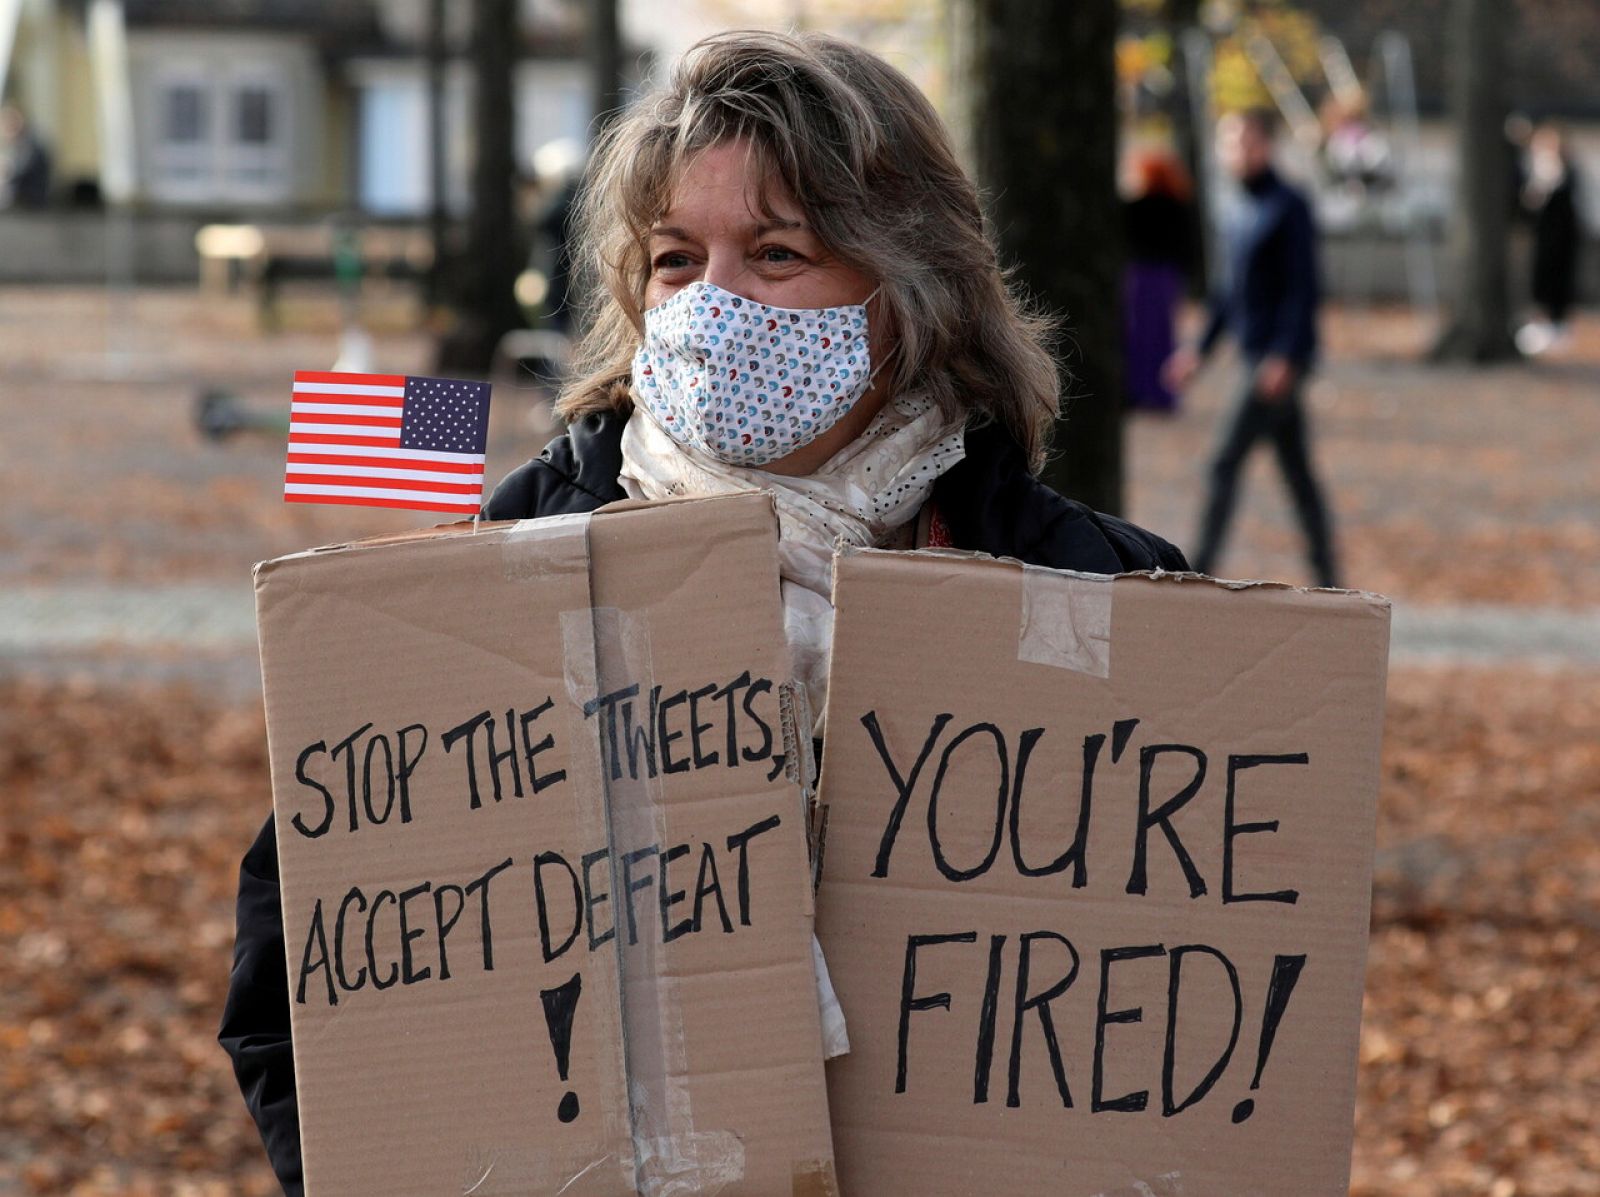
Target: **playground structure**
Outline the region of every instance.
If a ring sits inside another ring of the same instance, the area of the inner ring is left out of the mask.
[[[1375,40],[1364,82],[1341,39],[1328,35],[1317,40],[1317,57],[1326,91],[1322,104],[1314,105],[1271,37],[1258,25],[1242,24],[1235,30],[1245,53],[1288,130],[1285,152],[1291,172],[1309,185],[1322,229],[1350,244],[1348,293],[1360,303],[1372,300],[1379,260],[1397,240],[1403,245],[1406,294],[1414,308],[1434,312],[1440,301],[1434,243],[1446,214],[1446,198],[1421,170],[1422,152],[1415,74],[1409,40],[1399,32],[1386,32]],[[1214,97],[1215,34],[1192,27],[1181,36],[1190,110],[1198,127],[1210,129],[1218,115]],[[1208,137],[1196,137],[1195,152],[1205,206],[1208,251],[1214,247],[1226,203],[1224,187]],[[1205,256],[1215,285],[1220,256],[1210,251]]]

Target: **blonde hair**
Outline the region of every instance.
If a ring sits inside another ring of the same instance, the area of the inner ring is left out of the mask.
[[[911,81],[876,55],[828,35],[741,31],[704,38],[684,55],[664,90],[638,103],[613,123],[596,145],[578,202],[575,262],[585,278],[589,304],[572,380],[564,387],[557,410],[568,421],[598,410],[628,410],[632,358],[642,336],[644,291],[650,274],[649,231],[665,212],[686,162],[708,147],[745,139],[767,178],[782,185],[832,254],[876,280],[897,351],[887,364],[889,394],[924,393],[952,417],[996,421],[1011,433],[1036,469],[1042,461],[1058,401],[1058,375],[1047,345],[1049,321],[1025,309],[1000,272],[974,186],[960,168],[938,114]]]

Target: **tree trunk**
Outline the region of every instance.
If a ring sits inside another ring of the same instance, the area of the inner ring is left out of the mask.
[[[1191,296],[1202,297],[1206,294],[1208,273],[1206,234],[1210,217],[1204,166],[1206,161],[1200,141],[1209,136],[1208,112],[1196,109],[1192,98],[1195,80],[1191,80],[1185,39],[1196,31],[1200,23],[1199,0],[1167,0],[1166,23],[1172,46],[1171,66],[1173,87],[1169,109],[1172,123],[1174,153],[1194,182],[1193,226],[1190,232],[1191,258],[1185,265],[1188,271],[1188,289]]]
[[[427,279],[427,297],[430,304],[437,304],[443,300],[443,281],[446,269],[448,226],[444,100],[446,58],[445,21],[445,0],[428,0],[428,16],[426,54],[427,67],[429,196],[429,232],[433,256]]]
[[[1510,215],[1506,201],[1506,182],[1513,167],[1504,127],[1509,108],[1507,97],[1507,49],[1512,31],[1511,0],[1455,0],[1451,19],[1455,70],[1451,84],[1451,111],[1458,130],[1460,164],[1450,242],[1455,294],[1448,323],[1432,354],[1436,360],[1483,362],[1509,359],[1518,356],[1510,330],[1508,255]]]
[[[617,0],[590,0],[589,52],[593,89],[593,111],[597,128],[603,127],[622,107],[621,80],[621,50]]]
[[[973,0],[976,21],[973,48],[974,141],[978,170],[1004,265],[1015,268],[1017,281],[1041,308],[1065,320],[1060,367],[1065,401],[1055,429],[1051,457],[1041,476],[1054,488],[1099,509],[1116,513],[1122,507],[1122,434],[1120,417],[1122,221],[1115,183],[1117,123],[1113,53],[1118,21],[1117,0]]]
[[[514,148],[515,120],[514,68],[519,37],[517,0],[475,0],[471,55],[474,69],[474,126],[476,150],[472,179],[472,202],[465,257],[457,266],[460,299],[458,322],[440,348],[440,368],[478,374],[488,373],[495,348],[505,333],[524,324],[514,293],[515,280],[526,262],[512,193],[516,175]]]

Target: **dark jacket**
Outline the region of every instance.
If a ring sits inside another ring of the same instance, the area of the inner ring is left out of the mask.
[[[1533,244],[1531,289],[1534,300],[1546,309],[1552,320],[1563,321],[1575,298],[1580,253],[1581,231],[1575,172],[1569,163],[1564,177],[1533,210]]]
[[[1053,492],[1032,476],[1015,441],[995,426],[968,431],[966,457],[937,481],[932,499],[955,546],[1051,567],[1103,573],[1156,569],[1187,570],[1183,555],[1169,543],[1126,522],[1094,512]],[[231,1058],[242,1091],[286,1194],[301,1193],[301,1160],[289,1018],[289,993],[279,892],[274,822],[270,816],[241,864],[234,963],[219,1039]],[[625,496],[618,483],[624,417],[604,412],[584,417],[548,446],[540,457],[507,474],[483,509],[486,519],[510,519],[587,512]]]
[[[1122,211],[1125,243],[1128,258],[1131,263],[1167,265],[1188,273],[1196,266],[1198,234],[1194,205],[1165,192],[1150,192],[1124,203]]]
[[[50,153],[30,129],[25,128],[11,150],[7,182],[11,203],[20,208],[38,209],[46,206],[50,197],[52,163]]]
[[[1255,360],[1271,355],[1283,356],[1304,372],[1314,359],[1317,345],[1316,319],[1319,291],[1315,225],[1307,200],[1269,169],[1245,183],[1243,205],[1227,229],[1227,277],[1222,289],[1213,295],[1199,351],[1209,354],[1226,331],[1234,334],[1245,357]]]

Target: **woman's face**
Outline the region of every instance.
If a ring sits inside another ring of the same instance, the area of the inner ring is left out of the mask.
[[[691,283],[707,282],[756,302],[786,308],[831,307],[865,303],[877,285],[869,276],[836,258],[807,226],[801,208],[780,185],[766,182],[747,142],[738,139],[707,148],[687,163],[668,208],[649,233],[650,273],[645,292],[645,307],[655,307]],[[864,430],[886,401],[882,372],[875,383],[830,431],[806,446],[763,467],[774,474],[799,475],[812,473]],[[871,358],[875,366],[883,363],[891,349],[876,300],[868,308]]]

